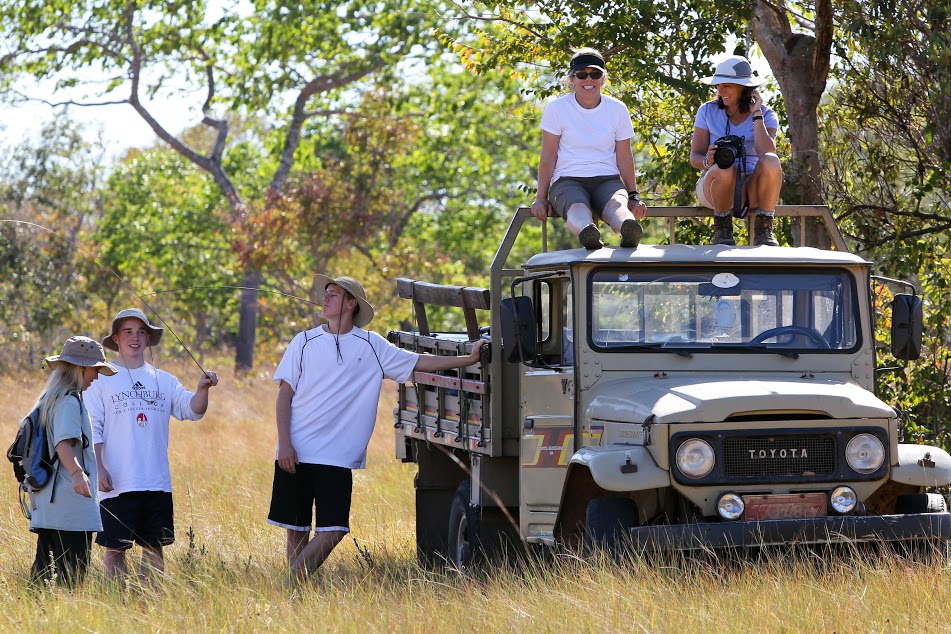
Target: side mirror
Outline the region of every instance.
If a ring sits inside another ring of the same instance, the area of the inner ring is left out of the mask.
[[[536,349],[537,335],[535,325],[535,320],[531,298],[527,296],[518,296],[504,299],[500,303],[500,318],[502,330],[503,358],[510,363],[534,363],[536,356]]]
[[[892,306],[891,339],[891,353],[896,359],[907,360],[915,360],[919,358],[922,341],[923,323],[922,302],[919,296],[906,294],[896,294],[893,299]]]

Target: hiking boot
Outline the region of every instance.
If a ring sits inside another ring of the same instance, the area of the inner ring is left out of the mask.
[[[754,246],[778,246],[779,244],[774,234],[773,227],[775,219],[771,216],[763,214],[758,214],[755,218],[754,223],[755,235],[754,242]]]
[[[595,250],[601,248],[603,245],[600,232],[596,225],[592,224],[589,224],[582,229],[578,236],[581,244],[586,250]]]
[[[637,248],[643,233],[642,227],[638,220],[632,218],[623,221],[620,231],[621,239],[620,246],[623,248]]]
[[[736,245],[733,235],[733,223],[732,214],[728,214],[723,216],[714,215],[714,237],[713,244],[717,245],[721,244],[726,245]]]

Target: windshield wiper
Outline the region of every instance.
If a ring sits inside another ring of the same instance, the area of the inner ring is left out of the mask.
[[[752,345],[746,344],[744,345],[723,345],[718,347],[729,348],[731,351],[736,350],[750,350],[763,351],[793,359],[798,359],[800,355],[799,352],[784,350],[777,348],[772,348],[762,344]]]

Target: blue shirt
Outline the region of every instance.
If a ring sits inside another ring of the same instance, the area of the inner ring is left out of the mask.
[[[730,123],[725,110],[719,108],[715,100],[704,104],[699,108],[695,120],[695,127],[709,131],[711,146],[717,139],[730,134],[745,137],[746,161],[746,173],[752,172],[759,160],[754,143],[754,123],[751,116],[738,125],[734,125]],[[778,116],[763,103],[762,108],[765,127],[769,129],[778,129]]]

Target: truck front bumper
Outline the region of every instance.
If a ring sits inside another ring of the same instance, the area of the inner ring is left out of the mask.
[[[872,516],[841,516],[821,518],[760,521],[729,521],[706,523],[647,526],[630,529],[635,548],[647,551],[684,550],[798,544],[819,544],[904,541],[930,539],[951,540],[951,513],[938,513]]]

